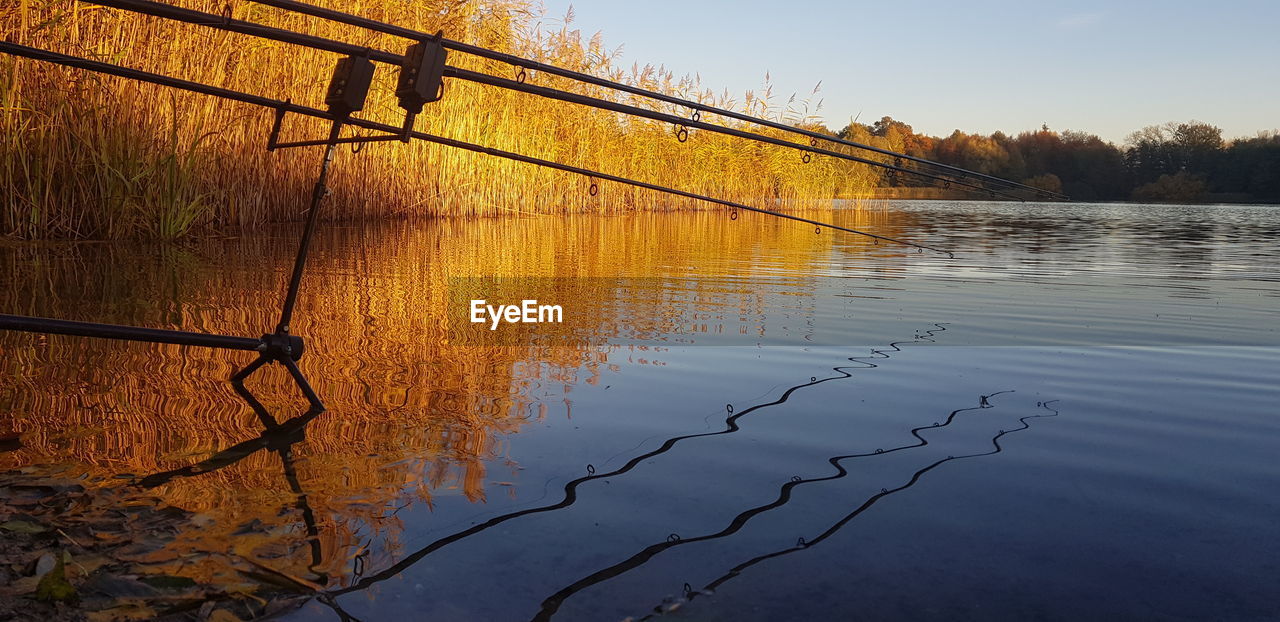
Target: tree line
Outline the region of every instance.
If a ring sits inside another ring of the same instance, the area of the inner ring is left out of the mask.
[[[917,134],[910,125],[887,116],[871,124],[852,123],[834,134],[844,139],[880,147],[1067,194],[1074,199],[1087,201],[1130,200],[1149,202],[1194,202],[1207,201],[1280,203],[1280,131],[1260,132],[1256,137],[1224,140],[1219,127],[1197,121],[1149,126],[1130,134],[1122,147],[1085,132],[1051,130],[1047,127],[1012,136],[999,132],[986,136],[956,131],[943,138]],[[884,175],[881,186],[928,186],[929,181],[905,176]]]

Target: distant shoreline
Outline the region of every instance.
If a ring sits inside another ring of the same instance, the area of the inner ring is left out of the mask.
[[[978,193],[961,190],[932,187],[880,187],[858,195],[856,198],[862,200],[946,200],[969,201],[997,200],[987,197],[979,196]],[[1272,205],[1280,204],[1256,199],[1250,195],[1239,193],[1208,193],[1198,200],[1178,202],[1182,204],[1205,205],[1213,204]],[[1144,202],[1127,200],[1087,201],[1072,200],[1071,202],[1091,203],[1095,202],[1144,204]]]

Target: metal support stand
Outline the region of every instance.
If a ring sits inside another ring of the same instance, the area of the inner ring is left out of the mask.
[[[339,61],[334,70],[325,99],[332,125],[327,139],[284,143],[278,141],[289,100],[277,109],[267,145],[268,152],[283,148],[325,145],[325,152],[314,188],[278,323],[274,331],[257,339],[213,334],[0,314],[0,330],[8,330],[196,346],[257,352],[259,357],[230,378],[240,392],[244,380],[272,361],[283,365],[315,412],[324,412],[325,406],[296,364],[304,352],[304,340],[291,334],[290,329],[310,246],[323,200],[328,193],[327,180],[337,145],[345,143],[361,144],[370,142],[405,141],[412,130],[413,120],[424,104],[438,100],[443,92],[444,51],[438,34],[411,46],[402,70],[396,94],[407,113],[404,128],[397,132],[365,137],[340,138],[342,127],[350,121],[352,113],[362,110],[373,79],[374,66],[367,54],[349,56]]]
[[[313,141],[306,144],[326,144],[326,150],[312,195],[309,209],[288,285],[279,322],[274,332],[254,338],[171,330],[0,314],[0,330],[6,330],[183,345],[258,352],[258,358],[230,378],[237,386],[268,363],[277,362],[283,365],[315,412],[324,412],[325,406],[296,364],[305,351],[303,339],[289,333],[290,326],[321,204],[328,192],[327,179],[345,117],[338,117],[333,120],[328,140],[320,143]],[[274,144],[278,123],[272,134],[272,147],[293,146]]]
[[[328,191],[326,184],[329,171],[343,124],[343,120],[333,120],[320,170],[314,187],[302,237],[300,242],[282,310],[281,318],[276,328],[276,334],[288,334],[291,320],[301,280],[304,272],[310,243],[317,220],[320,205]]]

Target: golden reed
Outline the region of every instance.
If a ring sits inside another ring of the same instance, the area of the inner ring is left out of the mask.
[[[166,239],[296,219],[302,210],[319,158],[315,148],[267,154],[264,147],[273,116],[269,110],[5,55],[0,58],[0,235],[15,238],[111,239],[141,237]],[[804,165],[797,151],[696,131],[681,145],[668,125],[450,79],[442,101],[429,105],[418,121],[418,130],[736,201],[796,205],[857,194],[874,182],[863,168],[819,157]],[[601,184],[599,195],[588,194],[590,181],[577,176],[423,143],[370,145],[358,155],[343,149],[336,166],[327,217],[343,220],[420,216],[472,217],[519,213],[554,214],[708,207],[701,203],[614,184]],[[24,44],[318,107],[336,55],[67,0],[17,0],[0,6],[0,37]],[[585,41],[579,31],[549,23],[534,0],[484,0],[477,2],[369,0],[361,2],[327,1],[320,4],[455,39],[680,96],[797,123],[807,122],[807,102],[773,106],[769,89],[738,102],[651,66],[621,69],[598,35]],[[403,40],[238,0],[179,0],[185,7],[393,51],[405,48]],[[396,71],[382,65],[363,116],[396,125],[403,117],[392,94]],[[686,115],[689,111],[533,72],[531,82]],[[512,67],[454,52],[449,62],[465,68],[514,78]],[[285,123],[284,140],[322,137],[323,122],[290,117]],[[801,141],[782,132],[761,132]]]

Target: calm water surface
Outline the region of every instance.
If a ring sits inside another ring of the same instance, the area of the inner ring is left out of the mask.
[[[34,476],[80,477],[94,487],[141,486],[150,501],[191,512],[183,527],[136,557],[158,571],[233,585],[245,560],[317,583],[331,595],[286,614],[288,620],[396,620],[847,619],[1280,619],[1280,329],[1280,209],[1273,207],[898,202],[814,213],[813,217],[956,250],[954,260],[751,216],[677,213],[324,228],[294,326],[309,342],[301,363],[331,410],[271,435],[225,379],[249,360],[242,354],[63,337],[0,334],[0,431],[21,440],[0,452],[0,467]],[[0,312],[256,335],[270,328],[291,257],[292,231],[170,247],[92,244],[0,248]],[[464,300],[486,282],[506,292],[530,291],[565,308],[566,321],[516,334],[479,332],[464,321]],[[303,404],[278,368],[250,385],[277,421],[301,414]]]

